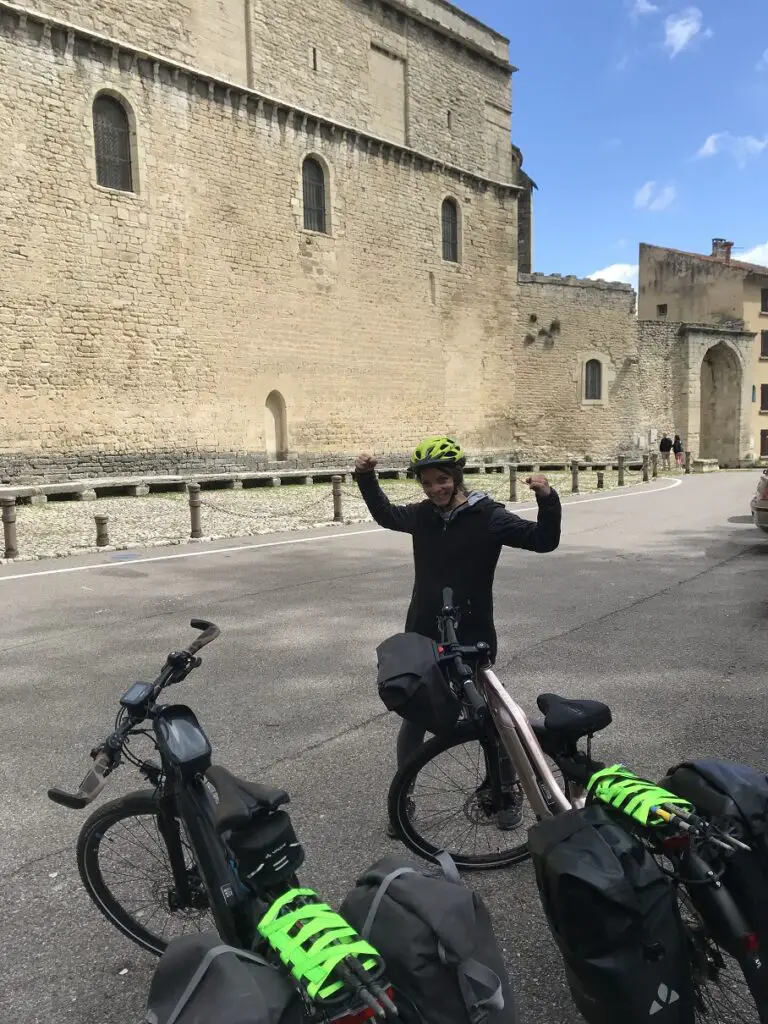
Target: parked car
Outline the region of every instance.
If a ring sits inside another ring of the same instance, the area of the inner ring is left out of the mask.
[[[754,524],[768,534],[768,469],[765,469],[758,483],[756,493],[751,502],[751,508]]]

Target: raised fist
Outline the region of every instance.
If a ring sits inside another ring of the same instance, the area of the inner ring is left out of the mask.
[[[377,464],[377,459],[372,455],[367,453],[363,453],[358,455],[355,461],[355,471],[361,473],[372,472],[375,468]]]

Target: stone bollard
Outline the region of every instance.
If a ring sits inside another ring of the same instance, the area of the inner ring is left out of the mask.
[[[13,559],[18,557],[18,551],[16,527],[16,499],[12,497],[10,498],[3,498],[0,503],[2,506],[2,517],[4,537],[4,557],[7,559]]]
[[[605,475],[604,471],[597,471],[597,490],[604,489],[605,485]]]
[[[618,475],[617,482],[617,486],[621,487],[625,486],[625,456],[619,456],[617,460],[617,469]]]
[[[685,451],[685,474],[691,474],[692,466],[692,453],[689,451]]]
[[[201,485],[196,483],[189,483],[188,488],[191,525],[190,539],[200,539],[203,535],[201,520]]]
[[[652,468],[652,475],[654,479],[658,478],[658,467],[659,457],[658,453],[653,453],[651,458]]]
[[[572,461],[571,464],[572,486],[572,493],[577,494],[579,493],[579,465],[578,461]]]
[[[96,547],[103,547],[109,546],[108,523],[108,516],[104,515],[95,515],[96,535]]]
[[[342,495],[342,477],[339,475],[333,475],[332,480],[333,512],[333,523],[343,523]]]
[[[642,478],[643,482],[649,482],[649,457],[648,453],[644,453],[642,461]]]
[[[509,467],[509,501],[513,503],[518,502],[518,491],[517,478],[518,470],[517,465],[511,464]]]

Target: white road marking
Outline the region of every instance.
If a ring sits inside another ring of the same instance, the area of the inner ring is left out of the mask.
[[[262,549],[338,540],[370,534],[383,534],[388,531],[372,526],[366,529],[328,535],[287,539],[227,547],[185,552],[167,555],[130,558],[118,561],[107,561],[80,566],[49,569],[0,576],[0,584],[6,582],[48,576],[89,571],[105,568],[113,568],[193,558],[209,557],[217,555]],[[563,504],[569,507],[573,507],[596,502],[646,496],[659,493],[681,485],[682,480],[678,479],[669,482],[666,486],[645,490],[587,498],[574,497],[564,499]],[[536,511],[537,505],[515,509],[516,513]]]

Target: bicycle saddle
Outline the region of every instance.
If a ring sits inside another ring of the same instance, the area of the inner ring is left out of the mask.
[[[218,832],[247,828],[257,814],[262,812],[271,813],[290,800],[288,793],[282,790],[243,780],[238,778],[221,766],[211,766],[206,773],[206,777],[216,791],[219,799],[215,819],[215,827]]]
[[[576,740],[593,734],[607,727],[612,721],[611,709],[603,703],[590,700],[570,700],[554,694],[542,694],[537,699],[537,705],[545,717],[544,725],[547,732],[561,739]]]

